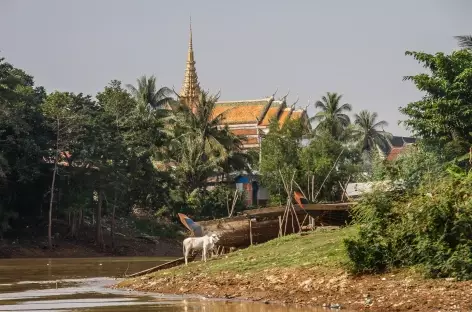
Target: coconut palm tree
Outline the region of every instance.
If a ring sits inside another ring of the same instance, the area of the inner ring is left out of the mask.
[[[458,41],[460,47],[472,50],[472,35],[464,35],[462,36],[455,36],[455,37]]]
[[[226,159],[230,152],[239,151],[242,145],[241,138],[231,133],[228,127],[220,127],[224,118],[224,113],[215,116],[214,112],[218,99],[218,95],[210,95],[204,90],[200,95],[194,110],[183,104],[178,109],[175,113],[175,122],[181,135],[185,135],[197,133],[202,139],[200,144],[209,158],[211,153],[214,158],[216,156],[222,159]]]
[[[218,99],[218,95],[210,95],[207,91],[202,91],[197,102],[194,109],[182,103],[181,105],[173,108],[173,115],[166,120],[172,125],[173,133],[173,139],[167,147],[170,158],[175,159],[179,163],[181,157],[191,150],[195,168],[205,168],[204,172],[199,173],[195,172],[193,174],[200,177],[200,182],[203,177],[207,177],[214,175],[226,174],[232,171],[248,169],[248,155],[242,152],[242,137],[233,134],[227,126],[222,126],[224,114],[215,115],[215,109]],[[200,158],[201,164],[197,167],[196,158],[196,154]],[[179,166],[180,170],[187,167]],[[190,149],[190,141],[193,146]]]
[[[315,127],[315,131],[320,130],[327,130],[333,137],[337,138],[341,136],[344,129],[350,125],[350,119],[346,112],[350,112],[352,108],[351,104],[345,103],[341,105],[342,95],[337,93],[327,92],[327,94],[320,99],[322,100],[315,102],[315,108],[321,110],[316,113],[314,117],[310,118],[310,122],[314,121],[318,122],[317,126]]]
[[[158,108],[163,108],[165,104],[172,100],[171,95],[173,93],[171,89],[164,87],[157,89],[156,84],[156,77],[153,75],[148,78],[144,75],[137,79],[137,87],[130,84],[125,85],[129,91],[138,103],[145,106],[149,106],[155,109]]]
[[[356,125],[356,129],[354,129],[354,134],[357,138],[361,146],[361,150],[370,152],[377,146],[386,148],[388,144],[388,140],[391,138],[391,134],[383,130],[383,128],[389,125],[385,120],[377,121],[378,115],[376,112],[370,112],[366,110],[363,110],[358,113],[360,114],[355,114],[355,119],[354,124]]]

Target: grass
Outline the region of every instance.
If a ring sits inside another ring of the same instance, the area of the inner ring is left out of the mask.
[[[343,239],[356,235],[357,231],[356,227],[347,227],[339,230],[327,231],[316,231],[307,235],[301,236],[297,234],[287,236],[231,253],[218,259],[211,260],[205,264],[199,261],[191,263],[187,266],[182,266],[154,273],[152,274],[156,277],[172,274],[176,276],[184,274],[195,274],[195,272],[207,273],[211,274],[225,271],[229,271],[237,273],[251,273],[273,268],[307,268],[320,266],[334,268],[342,266],[347,260],[347,256],[344,250],[343,243]]]

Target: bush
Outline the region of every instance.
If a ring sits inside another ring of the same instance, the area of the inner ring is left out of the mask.
[[[232,205],[235,192],[235,189],[225,186],[217,186],[211,190],[204,190],[198,189],[191,193],[187,202],[189,209],[193,211],[194,215],[200,217],[200,219],[212,219],[226,217],[228,216],[228,208],[230,211]],[[237,201],[236,202],[233,214],[234,216],[238,212],[243,210],[244,206],[243,201],[244,199],[240,191]]]
[[[365,196],[356,207],[354,211],[354,220],[361,225],[358,237],[344,241],[351,264],[351,268],[354,273],[371,272],[379,272],[388,268],[412,266],[421,266],[429,277],[454,277],[458,279],[472,279],[472,174],[466,175],[445,176],[431,184],[421,186],[414,194],[404,195],[376,191]]]
[[[231,207],[235,193],[235,189],[224,185],[219,185],[210,190],[206,189],[195,189],[187,196],[180,190],[171,190],[170,195],[170,200],[168,204],[161,207],[156,211],[156,217],[160,218],[165,217],[173,220],[179,223],[177,213],[182,213],[198,220],[204,220],[227,217],[228,215],[228,207],[231,211]],[[235,207],[233,214],[234,215],[244,209],[244,193],[239,192],[238,199],[236,200]]]

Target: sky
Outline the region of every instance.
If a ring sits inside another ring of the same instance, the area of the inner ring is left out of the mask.
[[[403,76],[424,72],[423,68],[409,56],[405,56],[405,50],[449,53],[458,48],[454,35],[472,34],[472,0],[324,0],[285,1],[279,0],[198,1],[118,0],[40,0],[0,0],[0,55],[15,66],[23,69],[35,77],[36,84],[45,86],[50,93],[55,90],[77,92],[95,95],[114,79],[133,84],[140,75],[156,75],[159,86],[174,87],[178,92],[183,81],[188,44],[190,15],[192,20],[194,50],[199,81],[203,88],[213,93],[221,91],[221,100],[247,100],[268,97],[278,89],[277,96],[282,96],[290,90],[288,98],[289,104],[299,98],[297,106],[301,108],[308,106],[309,116],[315,112],[313,103],[328,91],[343,94],[343,101],[352,104],[354,113],[364,109],[377,112],[380,118],[390,124],[386,129],[396,135],[408,136],[410,132],[397,122],[406,118],[397,109],[422,97],[411,82],[402,81]]]

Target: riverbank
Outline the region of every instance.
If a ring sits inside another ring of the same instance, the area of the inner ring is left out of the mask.
[[[302,304],[309,306],[340,306],[347,309],[360,310],[368,308],[373,311],[456,311],[467,310],[472,307],[472,299],[469,295],[472,282],[458,282],[448,279],[425,279],[410,269],[381,275],[351,276],[344,270],[347,259],[342,244],[343,239],[356,234],[355,227],[327,232],[314,232],[304,236],[293,235],[274,240],[267,243],[251,247],[205,263],[198,262],[132,279],[121,282],[117,287],[152,292],[180,294],[197,294],[209,297],[245,299],[265,302]]]
[[[0,241],[0,258],[75,258],[113,256],[121,256],[172,257],[181,256],[181,238],[175,230],[169,229],[167,233],[163,232],[165,225],[147,222],[142,219],[127,218],[116,221],[114,248],[112,248],[109,220],[103,220],[102,236],[105,244],[104,249],[96,243],[96,226],[91,224],[84,224],[76,238],[70,237],[70,226],[65,222],[57,219],[53,224],[53,250],[48,249],[47,224],[39,222],[36,226],[29,226],[12,233]],[[160,232],[154,231],[158,226]]]

